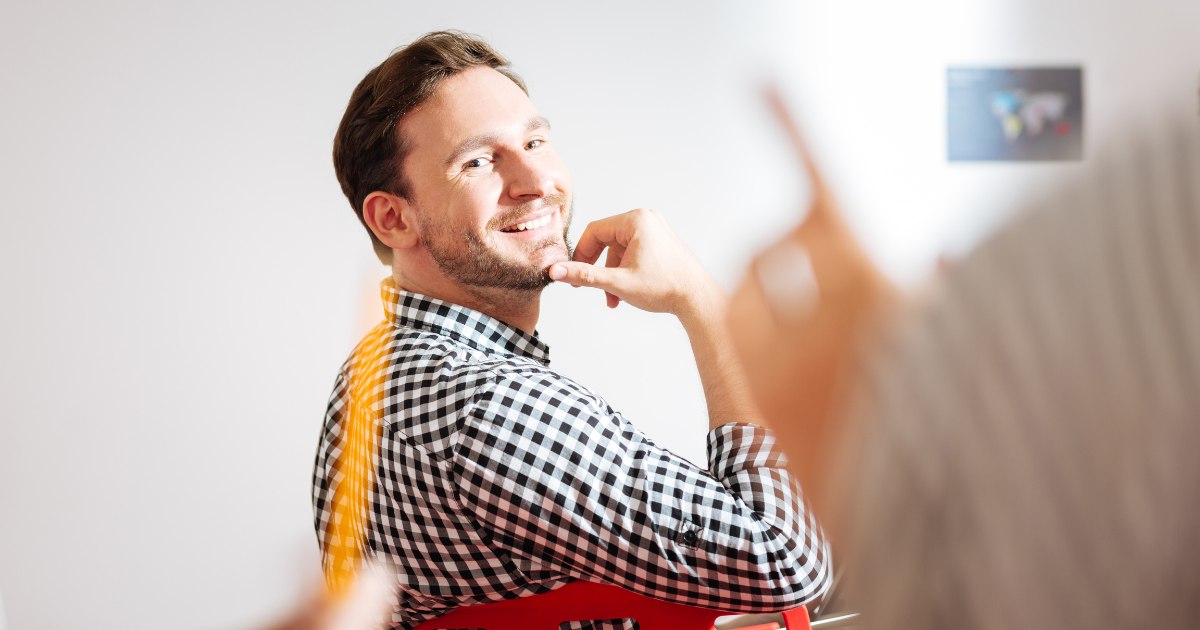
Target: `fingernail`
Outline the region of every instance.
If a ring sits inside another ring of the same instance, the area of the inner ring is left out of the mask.
[[[549,277],[553,280],[560,280],[566,276],[566,272],[564,268],[560,265],[552,265],[548,272]]]

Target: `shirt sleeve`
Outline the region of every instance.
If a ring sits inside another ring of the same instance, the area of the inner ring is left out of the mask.
[[[775,611],[804,604],[820,596],[830,585],[829,550],[768,430],[752,424],[726,424],[708,435],[708,471],[654,444],[607,404],[569,380],[556,375],[499,375],[479,391],[460,431],[453,467],[459,501],[474,518],[485,539],[533,579],[560,575],[615,584],[641,594],[714,609],[747,612]]]

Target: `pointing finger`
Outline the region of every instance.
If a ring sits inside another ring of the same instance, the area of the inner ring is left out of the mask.
[[[590,222],[581,235],[575,249],[574,260],[589,263],[594,263],[606,247],[615,246],[623,247],[629,244],[635,231],[635,219],[630,212]]]
[[[812,196],[814,201],[811,205],[810,212],[816,214],[836,213],[836,207],[827,183],[815,160],[806,140],[777,87],[769,84],[764,91],[764,96],[777,122],[783,129],[794,151],[800,160],[812,187]]]

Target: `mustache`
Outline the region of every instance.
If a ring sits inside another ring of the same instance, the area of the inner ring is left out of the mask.
[[[528,215],[548,206],[558,206],[565,213],[568,208],[568,195],[564,193],[552,193],[540,198],[519,204],[508,211],[492,219],[489,223],[489,229],[499,229],[514,223]]]

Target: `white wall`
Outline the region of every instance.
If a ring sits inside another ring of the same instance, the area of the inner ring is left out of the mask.
[[[363,296],[384,273],[335,183],[329,156],[332,135],[353,85],[392,49],[428,30],[453,27],[482,34],[512,59],[555,129],[556,141],[576,176],[578,223],[639,206],[661,209],[724,285],[733,286],[749,253],[798,215],[803,187],[793,176],[795,165],[755,100],[754,89],[767,76],[783,80],[852,218],[878,259],[902,283],[918,279],[939,251],[963,249],[1022,195],[1072,165],[945,165],[943,72],[947,63],[1080,63],[1085,65],[1090,143],[1137,101],[1156,97],[1195,109],[1200,42],[1187,28],[1200,22],[1200,3],[1187,0],[1100,3],[1071,0],[867,2],[607,2],[601,3],[233,2],[175,3],[124,1],[6,3],[0,23],[0,288],[0,374],[4,401],[0,445],[0,589],[11,629],[244,627],[279,611],[317,571],[307,484],[321,415],[336,368],[379,307],[363,314]],[[672,320],[623,308],[609,313],[598,294],[556,286],[547,292],[541,328],[559,368],[595,388],[662,442],[695,461],[703,458],[704,408],[685,339]]]

